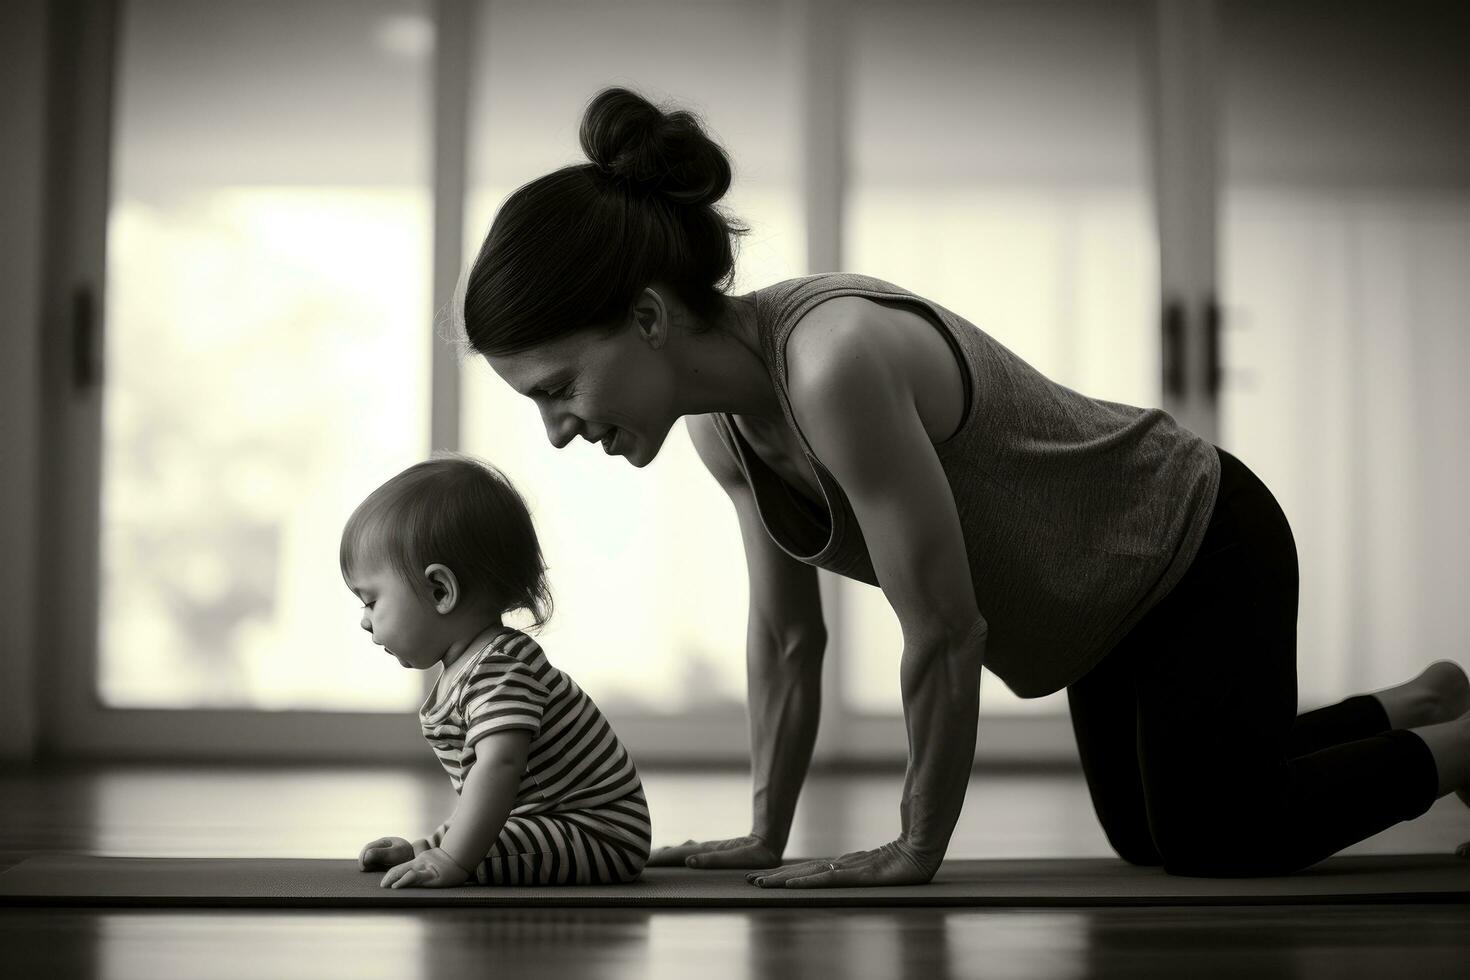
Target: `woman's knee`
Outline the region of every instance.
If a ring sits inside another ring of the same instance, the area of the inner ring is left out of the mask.
[[[1211,832],[1160,833],[1159,848],[1163,870],[1168,874],[1179,876],[1216,878],[1280,876],[1300,870],[1309,863],[1284,848],[1276,835],[1244,833],[1238,830]]]
[[[1163,864],[1163,859],[1146,828],[1141,831],[1131,827],[1126,829],[1104,825],[1104,832],[1112,849],[1121,859],[1133,865],[1147,867]]]
[[[1156,849],[1152,848],[1147,849],[1123,848],[1114,845],[1115,853],[1126,862],[1133,865],[1143,867],[1156,867],[1164,864],[1163,859]]]
[[[1268,853],[1227,853],[1191,852],[1181,855],[1165,855],[1162,867],[1166,874],[1177,876],[1213,878],[1239,878],[1274,877],[1291,874],[1303,869],[1309,863],[1296,860],[1287,856]]]

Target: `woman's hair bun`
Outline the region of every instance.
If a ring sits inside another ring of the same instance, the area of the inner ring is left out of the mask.
[[[666,113],[638,94],[620,86],[599,91],[586,106],[578,138],[589,160],[611,178],[625,180],[632,188],[648,193],[656,193],[685,206],[711,204],[724,196],[731,183],[731,168],[725,151],[706,134],[697,117],[684,109]]]

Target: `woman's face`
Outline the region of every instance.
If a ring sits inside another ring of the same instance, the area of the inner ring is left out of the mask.
[[[634,466],[643,467],[655,457],[678,415],[674,405],[674,373],[666,346],[667,331],[661,327],[650,331],[648,322],[636,318],[612,336],[598,330],[581,331],[518,354],[485,357],[493,370],[512,388],[538,405],[549,442],[559,450],[578,437],[601,445],[607,454],[623,456]]]

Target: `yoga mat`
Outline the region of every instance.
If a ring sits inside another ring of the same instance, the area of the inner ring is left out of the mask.
[[[1470,861],[1449,855],[1378,855],[1334,857],[1290,876],[1222,879],[1180,877],[1106,858],[1066,859],[948,860],[927,885],[875,888],[791,889],[759,888],[744,881],[744,871],[649,867],[640,881],[624,885],[576,886],[462,886],[450,889],[380,888],[381,872],[360,872],[353,860],[241,859],[106,857],[75,854],[39,854],[0,874],[0,905],[311,907],[528,906],[675,907],[878,906],[1042,907],[1434,902],[1470,901]]]

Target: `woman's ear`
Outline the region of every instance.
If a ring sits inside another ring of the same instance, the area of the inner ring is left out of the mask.
[[[650,286],[645,288],[635,300],[630,313],[630,317],[643,340],[656,350],[662,348],[668,339],[669,321],[672,311],[659,292]]]
[[[435,610],[443,615],[451,612],[457,605],[460,595],[460,590],[455,576],[448,567],[440,563],[433,563],[426,568],[424,574],[428,581]]]

